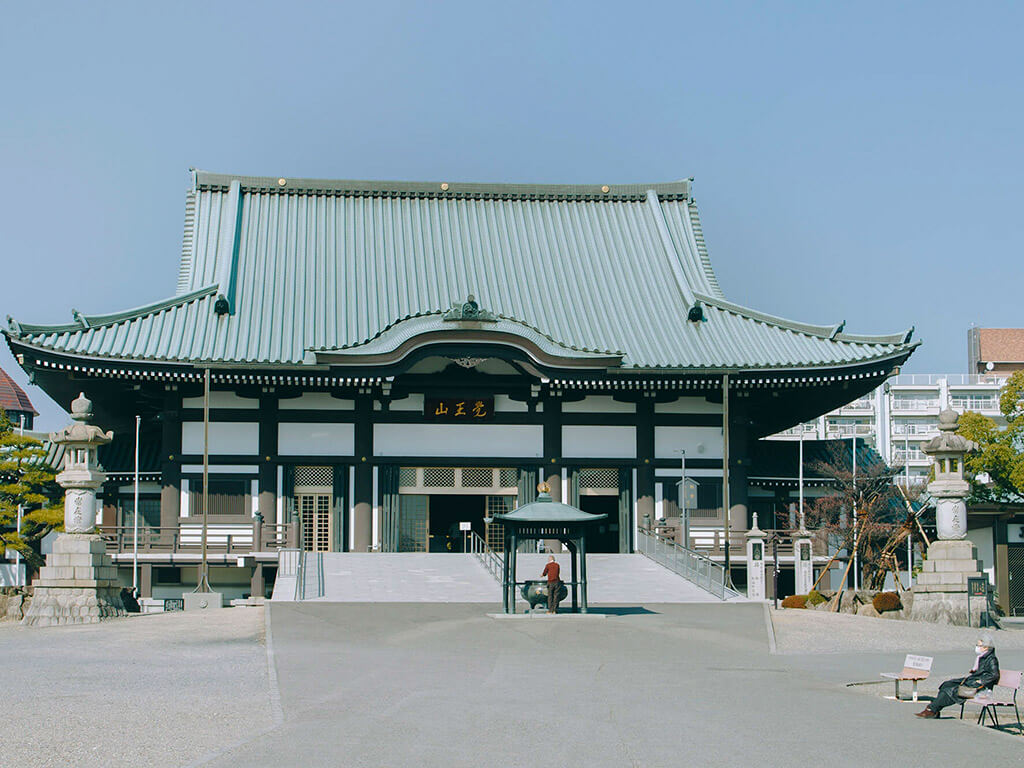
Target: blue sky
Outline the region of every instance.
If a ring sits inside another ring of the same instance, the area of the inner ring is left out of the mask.
[[[1022,326],[1022,181],[1024,177],[1022,5],[985,3],[513,3],[7,3],[0,25],[0,229],[5,285],[0,312],[31,322],[66,321],[72,309],[108,313],[173,294],[189,166],[237,174],[385,179],[582,183],[662,181],[693,176],[713,263],[728,299],[792,319],[828,323],[846,319],[851,332],[893,332],[913,325],[924,342],[906,371],[965,372],[968,326]],[[31,389],[45,429],[64,420],[40,389]],[[26,381],[4,345],[0,366]]]

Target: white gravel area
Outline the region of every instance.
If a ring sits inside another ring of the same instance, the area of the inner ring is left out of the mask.
[[[6,765],[45,766],[184,766],[272,726],[262,608],[233,608],[209,613],[176,613],[135,616],[94,625],[31,629],[8,623],[0,624],[0,650],[4,663],[5,724],[0,733],[0,762]]]
[[[891,619],[885,619],[798,609],[772,609],[771,614],[776,636],[777,652],[781,654],[806,654],[880,652],[960,651],[971,648],[980,630],[973,628]],[[993,632],[996,647],[1000,650],[1024,649],[1024,630],[988,630]]]

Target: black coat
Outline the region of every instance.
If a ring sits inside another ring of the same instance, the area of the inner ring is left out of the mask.
[[[972,672],[969,676],[965,678],[962,684],[971,687],[988,689],[997,684],[1000,677],[1000,672],[999,663],[993,649],[990,649],[978,659],[978,663],[977,670]]]

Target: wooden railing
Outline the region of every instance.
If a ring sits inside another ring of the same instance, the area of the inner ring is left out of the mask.
[[[210,524],[207,531],[207,550],[218,553],[241,554],[257,551],[273,551],[298,546],[298,529],[296,523],[274,524],[260,524],[254,521],[251,526],[244,528],[240,525]],[[154,527],[140,526],[137,533],[137,544],[139,552],[195,552],[200,550],[202,545],[202,528],[192,520],[181,526],[165,527]],[[135,546],[135,529],[131,526],[104,526],[97,529],[111,553],[121,553],[132,552]]]

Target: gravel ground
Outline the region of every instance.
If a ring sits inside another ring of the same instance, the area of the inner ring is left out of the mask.
[[[781,654],[807,654],[881,652],[901,653],[935,651],[970,651],[980,630],[972,628],[796,609],[781,609],[770,611],[776,635],[777,651]],[[998,651],[1024,650],[1024,630],[992,630]]]
[[[30,629],[7,623],[0,624],[0,651],[4,660],[5,727],[0,733],[0,760],[4,765],[47,766],[184,766],[272,725],[262,608],[234,608],[208,614],[178,613],[137,616],[96,625]]]

